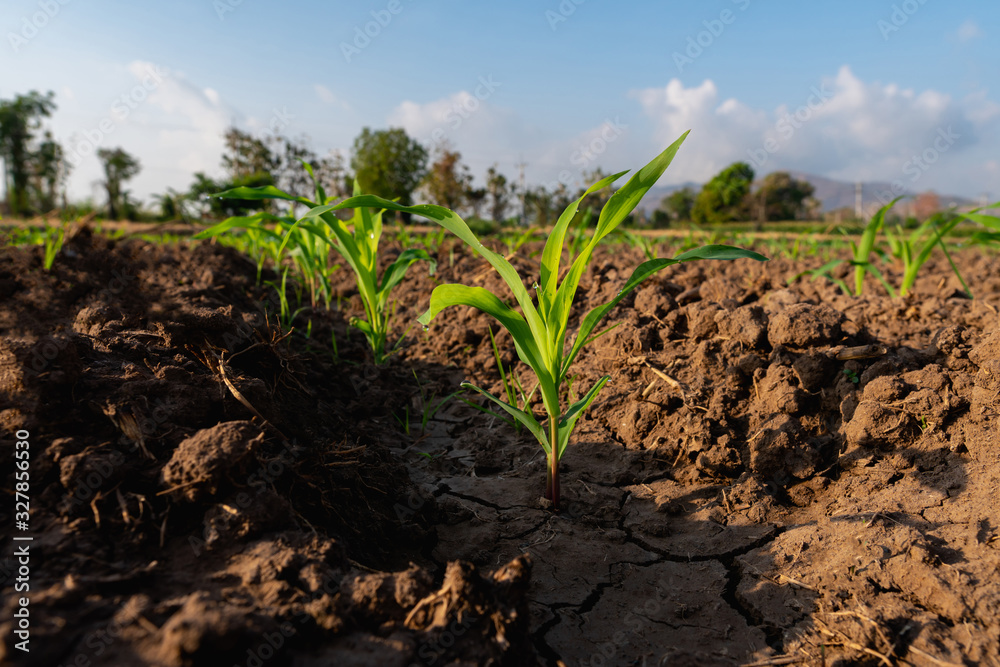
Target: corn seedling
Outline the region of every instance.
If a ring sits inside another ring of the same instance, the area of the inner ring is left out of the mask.
[[[560,403],[561,389],[577,356],[584,347],[605,332],[593,333],[608,312],[644,280],[665,267],[687,261],[706,259],[767,258],[754,252],[728,246],[708,246],[692,250],[677,257],[651,260],[639,265],[612,300],[589,311],[581,321],[571,344],[567,346],[569,316],[580,281],[591,260],[594,248],[624,220],[663,173],[686,137],[686,133],[638,172],[608,200],[601,213],[594,231],[559,283],[563,246],[570,223],[576,216],[583,197],[609,186],[627,172],[622,172],[603,179],[592,186],[563,212],[550,233],[541,255],[538,280],[534,285],[537,304],[514,267],[501,255],[486,248],[459,216],[446,208],[431,205],[403,206],[372,196],[355,197],[335,205],[314,209],[313,216],[341,208],[380,206],[389,209],[404,211],[431,219],[452,232],[490,263],[509,287],[521,311],[516,311],[487,289],[457,284],[438,285],[432,292],[429,309],[418,319],[425,327],[444,309],[456,305],[472,306],[495,318],[512,336],[519,358],[534,371],[547,419],[547,429],[543,428],[530,409],[513,405],[466,382],[461,387],[474,389],[495,403],[534,435],[547,455],[547,496],[557,511],[560,499],[559,462],[567,447],[572,430],[583,413],[593,402],[611,376],[604,376],[579,400],[563,409]]]
[[[62,247],[65,236],[65,231],[62,227],[58,229],[48,229],[44,232],[43,243],[44,248],[43,259],[43,267],[45,271],[51,270],[56,256]]]
[[[385,269],[380,279],[378,273],[378,247],[383,233],[382,210],[371,210],[382,206],[356,207],[349,222],[338,219],[323,188],[315,179],[311,166],[303,163],[314,183],[316,201],[286,193],[273,186],[234,188],[214,196],[248,200],[285,200],[305,205],[310,209],[294,223],[288,218],[261,213],[254,216],[230,218],[196,235],[196,239],[210,238],[236,228],[266,229],[263,225],[267,222],[275,222],[281,231],[279,253],[289,244],[293,245],[292,254],[301,272],[308,277],[313,296],[326,290],[324,297],[328,306],[330,302],[329,278],[333,266],[329,261],[330,250],[337,251],[352,268],[365,311],[365,319],[352,318],[350,323],[363,332],[369,342],[376,364],[382,364],[395,348],[387,349],[387,339],[392,313],[390,295],[393,288],[401,282],[410,266],[421,259],[429,262],[432,274],[436,263],[424,249],[407,248]],[[354,187],[355,200],[362,194],[356,181]]]
[[[839,287],[847,294],[852,293],[844,281],[834,276],[833,270],[845,263],[855,267],[855,287],[853,292],[854,296],[861,296],[865,275],[869,271],[879,280],[890,296],[895,297],[896,293],[892,286],[888,283],[875,265],[871,263],[870,258],[875,249],[875,244],[878,233],[882,230],[886,213],[903,197],[898,197],[878,210],[866,226],[858,243],[850,242],[853,253],[853,259],[848,260],[838,259],[832,260],[815,269],[804,271],[790,278],[788,282],[793,282],[804,275],[810,275],[813,281],[823,276]]]
[[[537,233],[536,229],[532,227],[519,234],[504,234],[503,241],[507,247],[507,256],[511,257],[517,253],[523,245],[529,241]]]
[[[878,270],[869,260],[874,248],[877,234],[883,227],[886,213],[903,197],[897,197],[877,211],[870,222],[866,226],[859,243],[855,248],[854,259],[850,262],[855,268],[855,297],[862,294],[864,278],[867,271],[871,271],[882,284],[890,295],[895,298],[895,291]]]
[[[1000,231],[1000,218],[979,212],[997,204],[964,212],[944,212],[935,214],[907,235],[899,228],[895,232],[885,227],[884,232],[891,255],[903,263],[903,275],[898,292],[899,296],[905,296],[910,293],[921,267],[926,263],[935,247],[940,247],[957,278],[970,298],[972,293],[951,257],[944,240],[961,221],[968,220]],[[854,296],[862,295],[864,277],[869,270],[879,281],[891,297],[896,298],[897,292],[870,260],[872,254],[886,256],[885,252],[876,246],[877,234],[883,230],[885,216],[889,209],[902,197],[898,197],[878,211],[866,226],[857,245],[851,244],[854,254],[853,260],[832,260],[820,267],[794,276],[791,280],[809,274],[812,278],[825,277],[835,283],[846,293],[851,293],[846,284],[834,276],[832,270],[846,262],[855,267]]]
[[[300,306],[296,310],[292,311],[287,295],[287,280],[290,267],[285,267],[282,272],[280,285],[274,281],[267,281],[266,284],[276,290],[279,300],[279,320],[283,329],[291,329],[294,320],[305,308]],[[301,303],[301,297],[297,300]]]
[[[892,255],[903,263],[904,271],[899,291],[900,297],[908,294],[914,283],[921,267],[928,259],[935,246],[939,246],[966,293],[971,298],[972,294],[949,253],[943,239],[963,218],[943,213],[936,213],[909,234],[905,234],[901,227],[894,231],[886,227],[885,233]]]
[[[655,243],[648,237],[623,229],[618,231],[621,235],[624,241],[634,248],[640,248],[648,261],[656,258],[656,254]]]

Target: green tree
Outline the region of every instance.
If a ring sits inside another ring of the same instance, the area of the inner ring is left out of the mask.
[[[788,172],[771,172],[764,178],[754,197],[763,213],[762,219],[768,221],[793,220],[804,217],[807,212],[809,201],[815,191],[813,185],[806,181],[792,178]]]
[[[108,198],[108,219],[117,220],[129,207],[128,193],[123,188],[124,183],[136,176],[142,168],[139,161],[121,148],[109,149],[102,148],[97,150],[97,155],[103,165],[105,176],[104,185]]]
[[[44,138],[39,144],[37,149],[31,153],[31,198],[39,211],[46,212],[51,211],[59,206],[58,202],[60,191],[63,187],[71,169],[71,165],[67,162],[62,146],[55,142],[50,132],[46,131]]]
[[[692,188],[686,186],[675,191],[664,197],[661,201],[657,211],[667,214],[669,222],[674,222],[687,221],[691,220],[696,194]]]
[[[554,205],[554,196],[542,185],[536,188],[530,189],[525,193],[525,202],[529,219],[533,225],[544,227],[555,223],[558,217],[558,213]]]
[[[265,173],[273,175],[279,168],[280,160],[266,142],[234,127],[230,127],[224,134],[225,150],[222,156],[222,165],[231,181],[250,178]]]
[[[190,222],[190,215],[188,210],[189,196],[185,193],[179,192],[171,188],[167,188],[167,192],[153,196],[154,204],[159,207],[160,212],[158,218],[162,221],[174,221],[179,220],[185,222]]]
[[[472,177],[467,166],[461,164],[461,153],[451,150],[447,144],[441,144],[435,150],[434,160],[428,172],[423,181],[422,186],[431,201],[437,204],[453,210],[459,209],[467,199],[467,194],[471,188]]]
[[[353,190],[353,178],[346,173],[343,156],[338,151],[333,151],[327,157],[319,158],[312,164],[317,181],[322,184],[328,196],[339,199],[349,197]]]
[[[691,213],[692,220],[699,224],[726,222],[737,220],[747,215],[747,199],[755,173],[750,165],[744,162],[736,162],[727,167],[709,181],[696,196]]]
[[[56,107],[53,99],[55,94],[51,91],[43,95],[34,90],[25,95],[17,95],[13,100],[0,100],[0,156],[4,160],[5,172],[5,184],[8,208],[13,215],[28,215],[31,211],[29,189],[32,172],[32,143],[36,132],[40,129],[43,118],[49,117]]]
[[[399,128],[373,131],[366,127],[354,141],[351,168],[365,193],[378,195],[388,199],[398,198],[402,205],[411,205],[413,193],[427,174],[428,152],[420,143],[408,136],[404,130]]]
[[[463,195],[468,204],[469,208],[471,209],[473,218],[479,219],[482,208],[486,200],[488,193],[486,188],[476,188],[472,186],[470,181]]]
[[[508,181],[506,177],[498,171],[497,165],[493,165],[487,170],[486,188],[490,198],[490,216],[493,221],[501,224],[504,220],[504,215],[510,203],[510,199],[513,193],[513,186]]]

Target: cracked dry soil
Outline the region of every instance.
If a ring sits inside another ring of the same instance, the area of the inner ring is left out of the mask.
[[[257,285],[253,262],[217,245],[169,247],[99,238],[84,229],[69,240],[50,273],[41,270],[41,248],[0,248],[0,417],[5,498],[12,498],[15,430],[31,432],[31,654],[14,649],[14,559],[3,553],[0,663],[47,665],[293,665],[983,665],[1000,664],[1000,559],[997,510],[1000,451],[1000,268],[997,257],[965,251],[955,257],[978,298],[963,298],[946,262],[927,264],[911,298],[891,300],[873,283],[863,298],[845,297],[832,284],[785,280],[811,264],[785,261],[684,264],[659,273],[610,315],[624,324],[594,343],[578,360],[571,391],[580,394],[605,373],[612,379],[580,424],[562,464],[564,507],[558,515],[543,507],[544,459],[530,436],[453,398],[438,406],[465,378],[497,394],[500,384],[484,317],[471,309],[448,310],[427,333],[411,329],[398,354],[382,368],[371,365],[361,336],[345,323],[362,310],[348,273],[338,276],[341,310],[306,312],[290,336],[262,315],[274,291]],[[448,243],[438,249],[438,275],[417,264],[400,288],[397,338],[424,306],[436,280],[502,287],[483,261]],[[579,304],[610,299],[642,256],[625,246],[601,250],[581,286]],[[530,285],[533,245],[512,258]],[[13,501],[0,507],[4,535],[13,533]],[[507,334],[498,338],[505,364],[515,361]]]

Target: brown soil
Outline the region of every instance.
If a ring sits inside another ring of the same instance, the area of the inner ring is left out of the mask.
[[[578,396],[606,373],[612,379],[580,424],[562,465],[563,511],[545,507],[543,453],[530,436],[453,398],[433,410],[464,378],[496,393],[501,388],[484,317],[471,309],[447,310],[426,333],[414,328],[386,366],[373,367],[362,337],[345,322],[362,311],[348,274],[340,276],[341,311],[303,313],[289,337],[261,313],[275,305],[271,289],[255,285],[255,264],[231,250],[205,243],[192,249],[108,241],[83,231],[68,241],[50,273],[41,270],[41,248],[0,249],[0,408],[4,501],[0,516],[4,536],[14,535],[14,433],[31,431],[31,654],[16,650],[13,541],[3,539],[0,663],[45,665],[612,665],[1000,665],[1000,545],[996,501],[1000,477],[1000,261],[968,250],[955,257],[978,299],[963,298],[945,260],[927,265],[912,297],[890,301],[874,281],[864,298],[845,297],[829,283],[784,280],[815,263],[695,263],[670,268],[640,288],[610,318],[624,323],[581,355],[571,391]],[[400,287],[397,337],[424,307],[435,281],[501,285],[478,257],[446,243],[434,279],[418,264]],[[592,305],[612,297],[642,255],[621,245],[601,251],[582,285],[578,301]],[[538,246],[525,246],[514,261],[527,274]],[[514,361],[513,346],[505,334],[499,340],[505,362]]]

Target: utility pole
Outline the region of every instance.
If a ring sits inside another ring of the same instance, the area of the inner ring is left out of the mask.
[[[862,182],[857,180],[855,188],[855,217],[860,221],[863,217]]]

